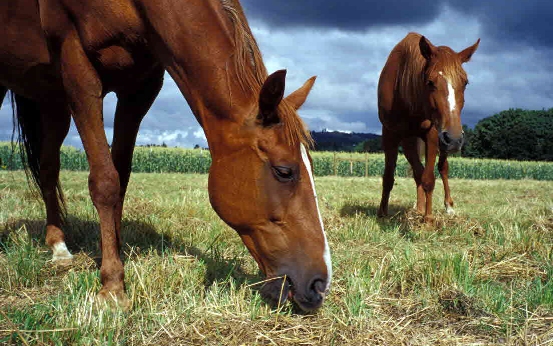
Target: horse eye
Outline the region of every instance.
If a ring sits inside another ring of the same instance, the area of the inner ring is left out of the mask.
[[[431,89],[432,89],[432,90],[436,88],[435,85],[435,84],[432,80],[428,80],[427,82],[427,86]]]
[[[276,178],[280,181],[283,182],[288,182],[293,180],[294,176],[293,171],[291,168],[282,166],[273,166],[272,168]]]

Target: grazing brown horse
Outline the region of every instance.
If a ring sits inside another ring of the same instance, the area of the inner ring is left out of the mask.
[[[425,37],[415,33],[410,33],[393,48],[381,73],[378,88],[378,97],[379,117],[382,124],[382,142],[385,155],[385,169],[383,177],[383,191],[378,216],[388,215],[388,201],[394,182],[394,177],[399,145],[403,147],[404,154],[411,166],[417,187],[417,210],[424,215],[426,222],[432,222],[432,196],[435,184],[434,168],[436,157],[439,151],[438,169],[443,180],[445,192],[445,205],[448,212],[452,212],[453,201],[451,197],[448,182],[448,172],[447,153],[460,150],[464,140],[461,119],[461,111],[464,105],[464,93],[468,80],[462,64],[470,60],[477,48],[480,41],[458,53],[445,46],[436,47]],[[418,139],[424,142],[425,166],[420,161]]]
[[[53,250],[54,260],[71,258],[62,231],[63,200],[59,183],[60,147],[73,118],[80,135],[90,166],[89,191],[100,220],[102,262],[100,271],[102,288],[98,295],[100,301],[115,301],[125,308],[129,303],[125,293],[123,264],[120,258],[120,233],[123,204],[131,169],[131,161],[139,124],[160,90],[165,69],[172,76],[205,132],[213,160],[209,175],[209,197],[214,210],[229,225],[236,230],[265,275],[272,280],[262,288],[261,293],[274,302],[282,302],[290,296],[303,310],[312,310],[321,306],[331,281],[330,255],[317,202],[308,147],[312,140],[296,111],[303,104],[315,81],[314,77],[288,96],[283,98],[286,72],[282,70],[268,76],[259,51],[238,0],[101,0],[91,1],[63,0],[10,0],[0,4],[0,19],[4,33],[0,39],[0,85],[14,92],[22,142],[26,150],[29,169],[42,194],[47,210],[46,242]],[[105,94],[112,91],[118,96],[111,153],[103,126],[102,103]]]

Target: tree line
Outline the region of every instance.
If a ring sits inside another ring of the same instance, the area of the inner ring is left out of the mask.
[[[462,151],[462,155],[466,157],[507,159],[518,160],[553,161],[553,108],[546,110],[534,110],[510,109],[481,120],[477,124],[474,129],[464,128],[467,142]]]
[[[488,158],[516,160],[553,161],[553,108],[540,110],[509,109],[480,120],[473,129],[464,125],[465,137],[465,142],[460,155],[464,157],[481,158]],[[355,146],[354,151],[382,152],[380,138],[372,138],[362,142]]]

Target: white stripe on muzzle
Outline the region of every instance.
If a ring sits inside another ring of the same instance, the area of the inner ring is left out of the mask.
[[[452,85],[448,78],[444,76],[442,71],[440,71],[439,74],[444,77],[447,83],[448,93],[447,99],[449,107],[450,112],[450,116],[454,111],[456,107],[456,103],[455,90]]]
[[[324,239],[324,252],[323,256],[327,269],[328,278],[325,293],[329,291],[331,283],[332,277],[332,270],[331,257],[330,250],[325,232],[319,207],[318,202],[312,171],[311,164],[305,147],[302,143],[300,146],[302,159],[306,169],[309,175],[310,181],[314,196],[319,220]]]

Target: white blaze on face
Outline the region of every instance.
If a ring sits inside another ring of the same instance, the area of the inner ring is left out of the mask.
[[[302,159],[305,167],[309,175],[310,181],[314,196],[319,220],[324,239],[324,252],[323,256],[327,269],[328,278],[325,293],[330,289],[331,282],[332,276],[332,270],[331,257],[330,250],[325,232],[324,227],[321,216],[313,177],[311,165],[305,146],[302,143],[300,146]]]
[[[452,85],[450,81],[444,75],[444,79],[445,79],[447,83],[448,93],[447,99],[449,106],[450,114],[453,113],[456,107],[456,103],[455,90]],[[443,72],[441,71],[438,73],[442,76],[443,76]]]

